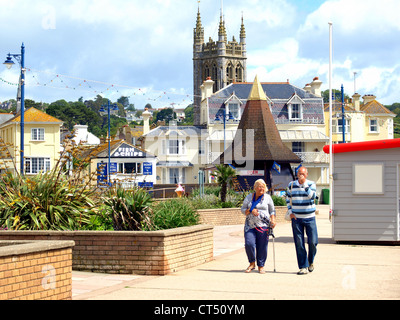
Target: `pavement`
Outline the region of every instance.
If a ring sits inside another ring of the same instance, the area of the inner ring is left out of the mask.
[[[73,300],[272,300],[276,299],[281,300],[348,300],[400,300],[400,246],[337,244],[332,241],[332,225],[328,217],[328,206],[319,205],[317,219],[319,238],[314,272],[303,275],[297,275],[298,270],[290,223],[284,222],[277,225],[274,232],[276,237],[274,242],[270,239],[265,274],[258,273],[257,269],[250,273],[243,273],[249,264],[244,249],[243,225],[227,226],[217,226],[214,230],[214,259],[207,263],[188,269],[164,276],[120,275],[72,271],[72,290]],[[275,249],[275,266],[274,263],[274,247]]]

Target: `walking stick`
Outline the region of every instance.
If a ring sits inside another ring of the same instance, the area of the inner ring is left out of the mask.
[[[274,272],[276,272],[275,263],[275,244],[274,242],[275,236],[273,232],[273,227],[272,229],[270,225],[269,227],[269,235],[271,235],[273,240],[273,256],[274,268]]]

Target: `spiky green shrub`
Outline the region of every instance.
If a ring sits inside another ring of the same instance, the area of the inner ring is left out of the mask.
[[[184,198],[180,199],[171,199],[163,201],[154,206],[153,210],[150,214],[150,218],[151,224],[145,226],[145,230],[161,230],[182,227],[196,225],[199,223],[199,216],[196,210],[192,205],[189,200]]]
[[[85,169],[88,165],[90,158],[80,156],[85,150],[79,146],[74,146],[66,139],[63,150],[60,154],[60,158],[49,172],[42,172],[34,176],[21,175],[12,156],[11,147],[0,140],[0,150],[1,154],[0,167],[5,173],[0,176],[0,228],[5,228],[9,230],[77,230],[90,228],[91,218],[97,216],[99,200],[96,188],[92,188],[91,181],[95,174],[89,176]],[[82,160],[72,168],[70,164],[78,157]]]
[[[0,177],[0,225],[10,230],[75,230],[83,228],[89,223],[91,215],[96,213],[96,205],[93,199],[91,190],[80,184],[73,184],[63,175],[57,175],[53,171],[30,177],[15,175],[8,173]]]
[[[139,188],[135,188],[131,190],[125,190],[121,188],[111,188],[103,198],[104,206],[105,211],[111,219],[114,230],[122,230],[127,231],[138,230],[142,230],[144,225],[150,226],[151,224],[149,217],[151,210],[152,198],[146,190]]]

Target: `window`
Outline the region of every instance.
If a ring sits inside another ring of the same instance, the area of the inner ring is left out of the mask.
[[[292,142],[292,150],[294,153],[297,152],[304,152],[304,142]]]
[[[207,80],[208,77],[210,77],[210,69],[208,65],[206,63],[204,70],[204,80]]]
[[[214,63],[212,67],[212,79],[214,82],[214,89],[213,91],[215,92],[219,90],[218,85],[219,82],[218,77],[218,69],[216,64]]]
[[[384,163],[354,163],[353,166],[353,194],[384,194]]]
[[[175,184],[179,183],[179,169],[177,168],[170,168],[169,171],[169,181],[170,179],[169,183],[171,184]]]
[[[342,124],[343,122],[341,118],[339,119],[333,119],[332,122],[333,129],[333,133],[343,133],[343,128]],[[348,119],[344,119],[345,131],[345,133],[350,133],[350,122]]]
[[[185,168],[169,168],[169,183],[172,184],[185,183]]]
[[[162,154],[167,155],[185,155],[186,151],[185,140],[163,140],[162,143]]]
[[[378,120],[376,119],[370,119],[369,122],[369,132],[372,133],[376,133],[380,132],[378,130]]]
[[[179,153],[179,140],[168,140],[168,154],[172,155],[174,154],[178,155]]]
[[[297,120],[302,119],[301,105],[299,104],[291,104],[289,110],[289,119]]]
[[[236,70],[235,68],[236,80],[238,82],[242,82],[243,80],[243,78],[242,73],[243,75],[242,69],[240,65],[237,65]]]
[[[50,158],[43,158],[37,157],[33,158],[25,158],[25,173],[28,174],[37,174],[40,172],[45,172],[50,171]]]
[[[200,155],[204,155],[205,153],[205,141],[203,140],[198,140],[199,154]]]
[[[45,131],[44,128],[32,128],[31,131],[31,141],[44,141],[44,135]]]
[[[232,83],[233,79],[233,68],[231,64],[229,64],[226,69],[227,84],[228,84]]]
[[[128,174],[142,174],[142,163],[119,163],[118,166],[118,171],[119,173]]]
[[[228,106],[228,115],[232,115],[234,119],[239,120],[240,118],[240,111],[239,104],[237,103],[229,103]]]

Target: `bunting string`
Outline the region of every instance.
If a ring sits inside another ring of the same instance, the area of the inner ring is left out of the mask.
[[[30,82],[26,81],[26,85],[31,86],[38,86],[55,89],[64,89],[89,92],[96,95],[100,95],[111,96],[113,93],[122,95],[128,98],[141,97],[145,100],[154,102],[159,101],[164,101],[170,105],[172,100],[174,104],[181,104],[185,103],[189,104],[193,102],[192,95],[191,94],[161,90],[157,90],[150,88],[140,88],[126,85],[109,83],[102,81],[86,79],[67,75],[54,73],[49,71],[38,70],[30,68],[26,68],[27,76],[31,77]],[[8,85],[18,86],[18,83],[14,83],[1,78],[0,79],[2,82]],[[49,76],[46,80],[46,75]],[[123,94],[120,92],[123,90]]]

